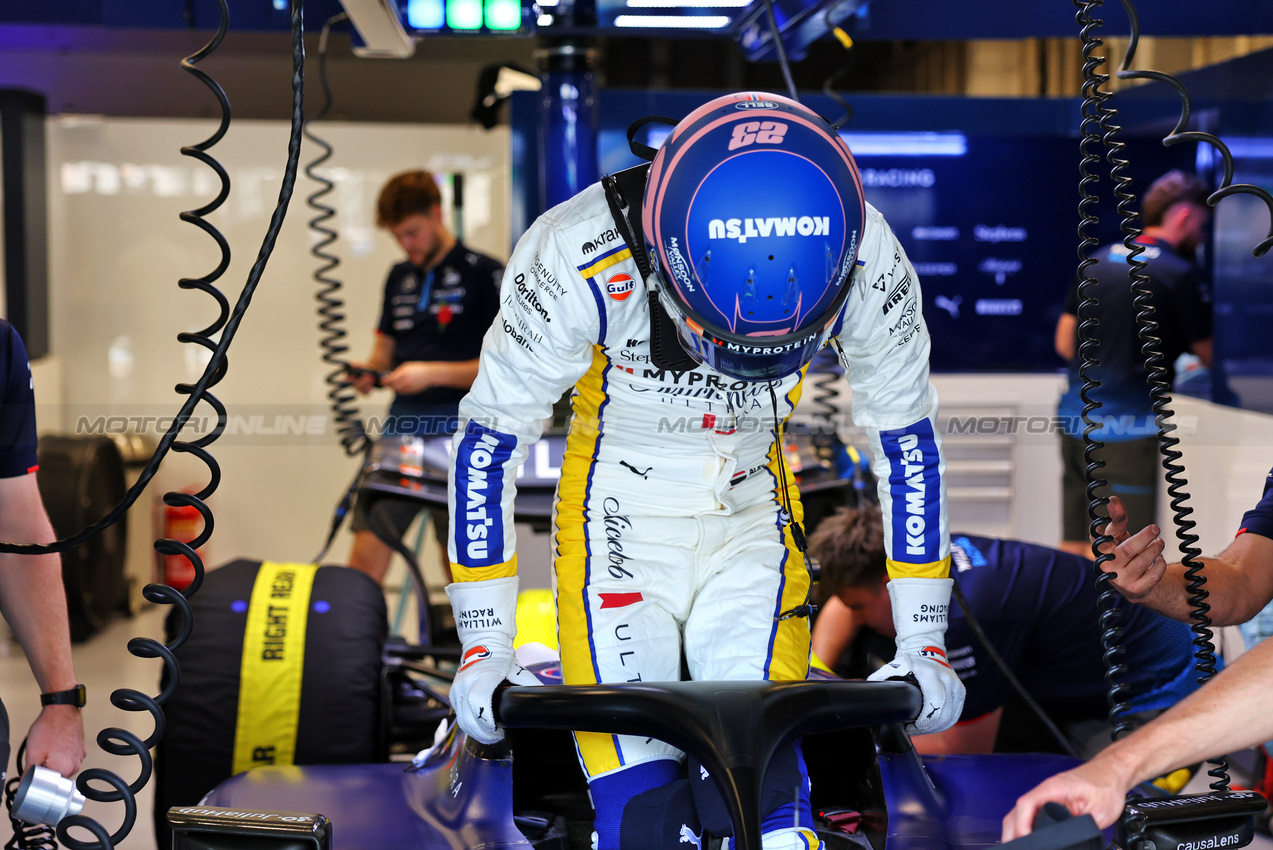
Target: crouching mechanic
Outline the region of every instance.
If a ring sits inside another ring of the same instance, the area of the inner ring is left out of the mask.
[[[1011,672],[1065,734],[1074,750],[1086,758],[1110,743],[1110,730],[1097,589],[1089,559],[1055,549],[1017,541],[956,534],[950,543],[954,575],[974,617]],[[820,591],[830,598],[821,611],[813,630],[814,653],[833,666],[863,626],[891,638],[893,619],[886,581],[883,527],[879,509],[870,507],[859,510],[842,509],[822,522],[809,538],[809,549],[821,568]],[[1064,752],[1035,718],[1013,713],[1020,708],[1011,683],[976,636],[966,611],[958,604],[951,609],[947,638],[950,662],[968,688],[960,723],[943,732],[914,738],[915,749],[925,753],[985,753],[993,751]],[[1190,627],[1119,599],[1122,658],[1127,670],[1118,680],[1128,686],[1127,709],[1140,723],[1196,690]],[[848,623],[837,617],[838,611],[848,614]]]
[[[881,215],[862,201],[860,178],[849,151],[824,120],[792,100],[769,94],[736,94],[710,101],[679,122],[649,167],[643,190],[622,190],[636,171],[610,177],[542,215],[519,241],[505,275],[500,316],[484,340],[478,377],[461,407],[451,478],[453,584],[448,587],[464,652],[450,696],[460,724],[474,739],[491,744],[504,736],[492,719],[491,693],[503,679],[520,680],[512,650],[517,583],[513,508],[515,475],[558,397],[571,386],[573,415],[557,493],[554,540],[558,627],[566,684],[679,680],[682,660],[695,680],[800,680],[809,666],[809,589],[798,495],[780,450],[782,428],[799,400],[805,366],[829,340],[839,349],[853,390],[853,420],[869,429],[878,467],[898,636],[897,659],[875,678],[914,677],[924,697],[914,731],[941,731],[959,718],[964,688],[944,658],[943,639],[950,589],[943,469],[934,422],[938,401],[928,379],[929,344],[915,272]],[[594,846],[618,849],[628,801],[679,780],[681,752],[653,739],[578,732],[575,738],[596,813]],[[817,847],[802,760],[795,745],[774,759],[788,793],[763,821],[765,849]],[[646,848],[666,840],[646,834]]]

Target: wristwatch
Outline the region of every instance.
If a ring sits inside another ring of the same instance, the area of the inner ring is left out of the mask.
[[[86,704],[86,687],[82,684],[77,684],[70,689],[54,692],[42,693],[40,697],[42,706],[59,705],[71,705],[82,709]]]

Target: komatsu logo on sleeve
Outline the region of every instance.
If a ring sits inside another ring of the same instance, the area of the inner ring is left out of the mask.
[[[894,560],[921,563],[936,561],[939,557],[940,519],[940,482],[938,472],[938,453],[931,422],[926,419],[905,428],[881,432],[880,438],[890,464],[889,487],[892,503],[892,556]]]
[[[470,422],[456,455],[456,509],[459,513],[455,521],[456,549],[462,564],[470,567],[494,565],[507,560],[502,552],[504,538],[502,500],[506,465],[516,444],[515,438]]]
[[[709,222],[709,239],[732,239],[744,244],[748,238],[764,237],[806,236],[830,235],[830,216],[792,216],[786,217],[751,218],[741,219],[732,218],[727,220],[714,219]]]

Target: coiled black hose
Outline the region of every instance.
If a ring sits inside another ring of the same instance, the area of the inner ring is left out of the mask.
[[[296,176],[301,140],[304,71],[303,0],[292,0],[293,90],[292,125],[284,177],[277,204],[254,265],[232,311],[227,300],[213,284],[228,268],[230,253],[227,241],[205,218],[228,198],[229,178],[223,167],[206,151],[224,136],[230,121],[229,103],[218,83],[195,66],[217,48],[228,30],[227,0],[218,0],[220,20],[217,32],[205,47],[181,61],[182,68],[207,85],[221,105],[222,119],[212,135],[199,144],[182,148],[181,152],[210,166],[221,180],[221,191],[209,204],[179,216],[211,236],[221,249],[221,260],[213,271],[203,277],[178,281],[181,288],[203,290],[216,300],[220,308],[217,320],[199,332],[178,334],[179,342],[201,345],[213,354],[196,384],[177,384],[176,391],[188,398],[137,482],[121,503],[100,521],[71,536],[47,545],[0,543],[0,551],[21,554],[61,552],[87,540],[117,520],[135,502],[169,449],[194,455],[209,468],[209,483],[196,494],[166,493],[163,500],[167,505],[195,507],[205,523],[199,537],[187,543],[163,538],[153,545],[160,554],[186,557],[196,576],[184,592],[161,584],[148,584],[142,594],[151,602],[177,606],[179,623],[175,639],[167,645],[149,638],[133,638],[127,648],[136,657],[162,659],[169,683],[162,693],[153,697],[132,689],[117,689],[110,696],[111,704],[124,711],[145,711],[151,714],[155,728],[145,740],[122,728],[106,728],[97,737],[98,746],[112,755],[137,757],[141,763],[137,778],[129,784],[111,771],[94,768],[80,772],[75,784],[87,799],[103,802],[123,801],[126,810],[120,827],[112,834],[90,817],[81,814],[64,818],[57,827],[57,839],[73,850],[116,847],[131,831],[136,815],[136,794],[149,779],[153,768],[150,752],[165,732],[163,708],[179,683],[180,672],[174,653],[189,637],[193,624],[188,597],[199,591],[205,570],[196,550],[213,534],[213,516],[204,502],[220,482],[220,469],[207,447],[221,435],[226,425],[226,407],[207,391],[226,375],[228,351],[275,246],[289,204]],[[177,437],[200,401],[206,401],[217,413],[217,426],[198,440],[178,442]],[[68,834],[76,825],[90,832],[97,841],[87,843]],[[94,780],[105,783],[110,789],[91,786]]]
[[[1136,246],[1129,258],[1141,349],[1148,369],[1151,403],[1159,433],[1159,445],[1173,520],[1180,545],[1191,614],[1195,663],[1200,685],[1215,674],[1216,657],[1202,563],[1189,498],[1178,438],[1171,433],[1177,427],[1169,422],[1174,413],[1169,405],[1169,387],[1156,325],[1145,262],[1138,257],[1143,248]],[[1182,102],[1181,114],[1174,128],[1163,140],[1164,147],[1191,140],[1208,143],[1220,151],[1224,164],[1224,177],[1220,188],[1207,199],[1212,206],[1231,194],[1244,193],[1253,194],[1263,199],[1271,214],[1270,236],[1257,245],[1254,252],[1258,258],[1273,245],[1273,197],[1259,187],[1232,183],[1233,165],[1230,153],[1222,141],[1210,133],[1185,130],[1191,114],[1191,100],[1185,87],[1171,75],[1153,71],[1130,71],[1140,34],[1138,16],[1130,0],[1120,0],[1129,17],[1131,34],[1118,77],[1122,79],[1142,79],[1164,82],[1175,90]],[[1230,784],[1227,759],[1217,757],[1208,772],[1211,790],[1228,791]],[[1125,212],[1121,202],[1120,211],[1123,215],[1124,244],[1131,248],[1134,236],[1138,234],[1135,211]]]
[[[307,224],[320,237],[311,248],[311,253],[320,263],[313,276],[319,287],[315,295],[318,305],[321,359],[333,368],[325,377],[329,405],[333,414],[339,441],[347,456],[363,456],[364,460],[343,494],[333,515],[324,545],[313,560],[317,563],[325,557],[352,506],[363,475],[366,457],[372,448],[372,441],[367,432],[349,382],[345,322],[344,301],[338,294],[344,284],[332,274],[340,263],[339,257],[327,250],[338,238],[338,232],[325,224],[336,215],[335,209],[321,200],[334,190],[334,183],[318,170],[332,155],[333,147],[313,131],[313,122],[322,120],[330,111],[333,99],[327,75],[326,60],[330,34],[333,27],[349,20],[344,12],[332,16],[324,23],[319,40],[318,60],[319,78],[324,97],[323,105],[304,125],[303,134],[321,149],[320,154],[305,167],[306,176],[321,186],[307,198],[307,205],[317,213]]]
[[[326,224],[336,216],[336,210],[322,200],[334,190],[334,183],[319,170],[331,157],[334,148],[313,131],[313,124],[325,118],[332,108],[333,99],[327,75],[326,61],[329,38],[333,27],[348,20],[348,14],[341,12],[324,22],[319,41],[318,58],[319,81],[324,97],[322,108],[304,123],[304,136],[320,148],[321,153],[304,167],[306,176],[321,186],[306,198],[307,205],[317,213],[308,221],[308,227],[320,237],[311,247],[311,253],[319,263],[313,278],[319,286],[315,296],[318,303],[321,359],[333,368],[325,377],[330,408],[333,412],[340,444],[349,457],[365,453],[369,440],[349,382],[345,322],[344,301],[338,294],[343,284],[333,273],[340,264],[340,258],[328,250],[338,238],[338,232]]]
[[[1129,670],[1123,662],[1122,629],[1118,624],[1122,614],[1115,605],[1119,595],[1103,565],[1113,557],[1112,552],[1102,552],[1113,539],[1104,533],[1106,519],[1097,512],[1109,502],[1096,492],[1108,484],[1098,473],[1107,464],[1096,455],[1106,445],[1092,435],[1098,426],[1091,415],[1103,405],[1091,396],[1101,383],[1090,370],[1099,365],[1099,340],[1093,333],[1099,321],[1093,312],[1097,306],[1095,294],[1089,289],[1097,283],[1089,270],[1096,261],[1091,252],[1099,240],[1087,230],[1099,221],[1091,206],[1099,199],[1091,190],[1099,178],[1091,169],[1101,158],[1093,148],[1103,140],[1103,126],[1109,93],[1102,88],[1109,78],[1097,70],[1105,58],[1096,53],[1102,43],[1095,31],[1104,23],[1091,15],[1103,0],[1075,0],[1084,58],[1080,134],[1078,257],[1078,319],[1080,396],[1084,404],[1082,411],[1086,488],[1093,554],[1096,560],[1099,619],[1112,737],[1116,740],[1131,732],[1134,727],[1128,718],[1130,688],[1122,679]]]

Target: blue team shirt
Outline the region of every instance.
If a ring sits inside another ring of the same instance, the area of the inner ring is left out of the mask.
[[[37,446],[33,383],[27,353],[19,335],[10,323],[0,319],[0,478],[14,477],[37,471]]]
[[[1139,309],[1134,302],[1129,273],[1128,250],[1120,243],[1100,248],[1090,271],[1095,280],[1091,290],[1100,303],[1089,315],[1100,318],[1092,334],[1100,341],[1090,375],[1101,383],[1090,395],[1102,405],[1089,416],[1098,426],[1093,435],[1106,443],[1148,438],[1157,435],[1148,387],[1148,375],[1135,320]],[[1140,258],[1146,263],[1150,295],[1167,384],[1173,385],[1175,359],[1196,343],[1212,336],[1212,309],[1210,287],[1192,261],[1176,254],[1170,243],[1142,235],[1137,241],[1145,246]],[[1069,384],[1057,408],[1065,433],[1077,438],[1083,435],[1080,362],[1078,357],[1069,364]],[[1069,292],[1064,312],[1078,317],[1080,302],[1076,280]]]
[[[457,241],[453,249],[432,269],[424,271],[405,261],[394,266],[387,277],[378,332],[395,340],[395,365],[410,361],[462,361],[475,359],[480,355],[482,339],[498,313],[503,266],[495,259],[473,251]],[[459,402],[468,390],[448,387],[431,387],[418,394],[395,397],[386,433],[448,433],[455,428]]]
[[[1108,710],[1100,636],[1094,568],[1090,560],[1043,546],[967,535],[952,535],[952,575],[970,603],[984,632],[1022,684],[1045,708],[1067,719],[1106,717]],[[1118,597],[1115,607],[1121,611],[1123,661],[1130,670],[1121,680],[1131,687],[1130,711],[1137,712],[1166,708],[1196,689],[1190,627]],[[958,605],[952,601],[946,639],[949,661],[966,685],[967,697],[961,720],[974,720],[1006,704],[1016,693],[977,640]]]
[[[1273,540],[1273,471],[1271,471],[1266,479],[1265,487],[1262,497],[1256,507],[1244,514],[1238,533],[1254,533]]]

